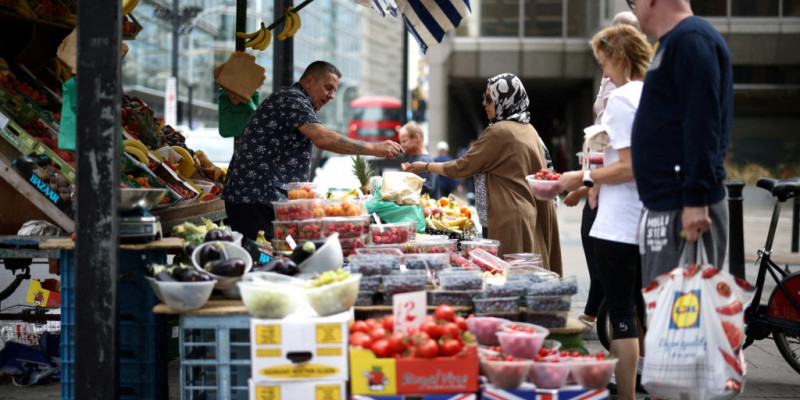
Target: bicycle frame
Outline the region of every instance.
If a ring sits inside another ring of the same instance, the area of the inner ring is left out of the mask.
[[[794,321],[769,316],[771,301],[778,289],[785,295],[796,312],[800,315],[800,305],[784,284],[783,280],[789,275],[771,260],[772,247],[781,209],[781,202],[776,200],[765,246],[759,250],[757,263],[759,270],[755,286],[755,292],[750,304],[745,313],[747,339],[743,347],[749,346],[753,341],[762,339],[769,335],[774,329],[787,330],[800,330],[800,321]],[[777,284],[776,289],[773,293],[768,304],[762,305],[761,298],[767,271]]]

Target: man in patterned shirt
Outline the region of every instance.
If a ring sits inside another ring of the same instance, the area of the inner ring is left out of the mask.
[[[287,193],[284,185],[289,182],[309,181],[312,146],[341,154],[368,155],[390,158],[398,157],[403,151],[402,145],[390,140],[377,143],[369,143],[352,139],[323,127],[316,114],[323,106],[333,99],[342,73],[333,65],[323,61],[315,61],[307,67],[298,82],[275,91],[262,102],[247,123],[231,161],[222,197],[230,226],[248,238],[255,239],[259,230],[264,230],[268,240],[273,236],[272,221],[276,218],[271,202],[287,199]]]

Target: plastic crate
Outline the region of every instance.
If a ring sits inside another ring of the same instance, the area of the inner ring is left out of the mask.
[[[157,399],[166,396],[166,367],[165,351],[161,351],[160,347],[166,348],[165,335],[157,335],[163,322],[163,318],[158,320],[152,310],[157,302],[154,294],[144,278],[144,266],[148,263],[166,263],[166,250],[129,251],[125,250],[120,252],[119,309],[119,343],[118,352],[120,375],[120,399]],[[60,343],[61,353],[61,399],[75,399],[75,266],[74,251],[61,251],[60,257],[61,277],[61,327],[62,331]]]
[[[199,399],[236,400],[248,400],[248,384],[251,374],[250,347],[250,315],[207,315],[181,314],[180,319],[180,346],[181,366],[180,370],[181,398],[185,400]]]

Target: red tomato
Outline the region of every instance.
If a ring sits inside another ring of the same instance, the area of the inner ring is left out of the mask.
[[[468,329],[468,325],[465,318],[461,316],[455,316],[453,322],[457,324],[457,325],[461,331],[467,331]]]
[[[437,307],[434,313],[435,319],[450,322],[454,319],[455,313],[452,307],[446,304],[442,304]]]
[[[442,336],[444,337],[448,337],[452,339],[454,339],[460,337],[460,331],[459,326],[452,322],[447,322],[449,323],[444,324],[442,328]]]
[[[461,351],[462,347],[461,343],[458,340],[450,339],[445,341],[442,345],[440,349],[442,356],[452,356],[457,354]]]
[[[406,347],[405,339],[406,337],[405,333],[401,332],[393,332],[388,339],[389,346],[395,353],[400,353],[404,351]]]
[[[421,357],[427,358],[431,358],[436,357],[439,353],[439,347],[435,340],[429,338],[428,341],[421,345],[417,349],[417,354]]]
[[[377,323],[377,321],[373,318],[367,318],[365,321],[370,331]]]
[[[393,315],[389,315],[383,319],[383,325],[384,329],[388,332],[393,332],[394,330],[394,317]]]
[[[351,327],[351,332],[364,332],[364,333],[368,332],[368,327],[365,321],[360,320],[356,320]]]
[[[437,339],[442,336],[443,332],[442,327],[436,323],[432,321],[424,321],[420,326],[420,330],[428,335],[431,339]]]
[[[350,345],[356,347],[360,347],[368,349],[372,346],[372,340],[370,336],[363,332],[358,331],[353,333],[350,337]]]
[[[378,341],[378,340],[386,338],[386,333],[385,329],[381,326],[375,326],[369,333],[369,334],[373,341]]]
[[[390,357],[392,353],[391,348],[390,348],[387,340],[382,339],[377,341],[372,344],[371,349],[376,356],[376,357],[381,358]]]

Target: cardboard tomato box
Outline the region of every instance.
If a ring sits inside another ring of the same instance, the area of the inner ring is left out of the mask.
[[[308,380],[293,382],[258,382],[253,379],[249,379],[249,400],[269,400],[292,399],[317,400],[346,400],[346,380],[336,380],[332,379],[322,380]]]
[[[556,390],[538,389],[531,383],[526,382],[516,389],[498,389],[490,384],[486,384],[481,391],[483,400],[505,400],[509,399],[528,400],[605,400],[609,399],[609,391],[606,389],[586,389],[579,386],[569,386]]]
[[[258,384],[267,382],[328,379],[326,380],[348,380],[347,349],[349,338],[349,328],[350,312],[344,312],[339,314],[323,317],[303,317],[279,319],[265,319],[251,318],[251,378]]]
[[[350,376],[351,390],[352,394],[375,395],[453,393],[478,392],[478,365],[477,350],[474,346],[470,346],[463,356],[429,358],[377,358],[372,351],[358,348],[350,348]]]

